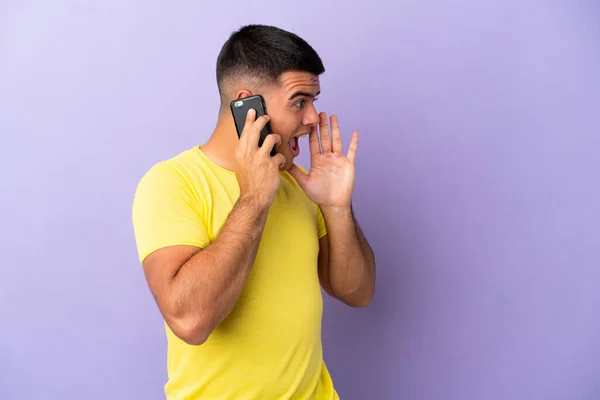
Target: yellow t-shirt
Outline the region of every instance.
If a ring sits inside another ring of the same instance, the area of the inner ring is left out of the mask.
[[[254,264],[244,288],[232,312],[211,334],[206,342],[199,346],[188,345],[173,334],[165,323],[168,345],[168,380],[164,388],[168,399],[235,399],[254,400],[297,399],[332,400],[338,398],[322,356],[321,325],[323,304],[317,269],[318,239],[327,233],[321,210],[306,196],[290,173],[280,172],[281,184],[270,210]],[[240,193],[235,174],[220,167],[209,159],[200,148],[195,147],[154,165],[139,182],[133,205],[133,222],[140,262],[150,253],[162,247],[174,245],[191,245],[204,248],[215,239]]]

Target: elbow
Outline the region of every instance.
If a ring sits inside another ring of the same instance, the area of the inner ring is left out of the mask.
[[[363,308],[369,306],[374,296],[374,287],[368,288],[362,287],[350,292],[344,292],[334,291],[334,296],[348,306],[355,308]]]
[[[361,294],[356,300],[353,306],[358,308],[362,308],[366,307],[371,304],[372,301],[375,294],[376,283],[375,274],[375,267],[374,262],[369,269],[370,272],[367,281],[368,279],[368,283],[365,288],[364,286]]]
[[[375,277],[373,272],[368,278],[364,277],[357,286],[351,289],[341,290],[334,290],[336,293],[336,297],[348,306],[356,308],[363,308],[370,305],[375,295]]]
[[[171,318],[168,319],[167,323],[173,334],[188,345],[199,346],[205,343],[208,339],[214,327],[211,322],[210,318],[194,315],[196,316],[187,316]]]
[[[348,306],[356,308],[364,308],[370,305],[372,301],[374,294],[374,292],[369,292],[369,293],[358,296],[348,296],[348,297],[345,302]]]
[[[358,308],[364,308],[370,305],[372,301],[375,294],[375,283],[372,279],[368,285],[366,284],[349,293],[339,296],[340,299],[347,305],[351,307]]]
[[[199,346],[203,344],[207,341],[209,336],[209,332],[201,327],[197,328],[191,327],[179,327],[176,329],[172,329],[174,335],[187,344],[193,346]]]

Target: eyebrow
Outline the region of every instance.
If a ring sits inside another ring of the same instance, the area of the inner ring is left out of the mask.
[[[316,95],[312,95],[314,94],[307,92],[299,91],[297,92],[296,92],[289,97],[289,100],[291,100],[297,97],[303,96],[313,98],[319,95],[320,94],[320,90]]]

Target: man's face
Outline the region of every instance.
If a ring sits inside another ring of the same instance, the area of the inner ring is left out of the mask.
[[[319,116],[314,106],[314,102],[320,91],[319,77],[306,72],[287,72],[281,75],[278,85],[264,94],[265,105],[269,116],[272,132],[281,136],[281,145],[276,146],[277,151],[285,156],[286,162],[281,170],[288,170],[292,165],[295,157],[299,155],[300,150],[298,137],[308,134],[319,122]]]

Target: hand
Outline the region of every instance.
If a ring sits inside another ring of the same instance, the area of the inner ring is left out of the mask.
[[[326,113],[320,113],[320,140],[318,135],[316,125],[312,130],[309,136],[309,143],[311,158],[311,165],[308,174],[304,174],[299,168],[293,165],[290,172],[311,200],[317,204],[323,209],[328,209],[350,208],[355,179],[354,161],[358,144],[358,132],[353,133],[346,158],[342,153],[342,144],[337,117],[331,116],[331,135],[328,125]]]
[[[273,202],[280,183],[279,171],[286,161],[284,156],[278,153],[271,158],[270,153],[275,145],[281,143],[280,135],[271,134],[266,137],[261,147],[258,146],[260,132],[269,120],[269,116],[262,116],[255,120],[255,110],[250,109],[247,115],[244,127],[235,150],[235,156],[237,163],[236,176],[240,189],[240,198],[253,200],[258,207],[269,207]]]

